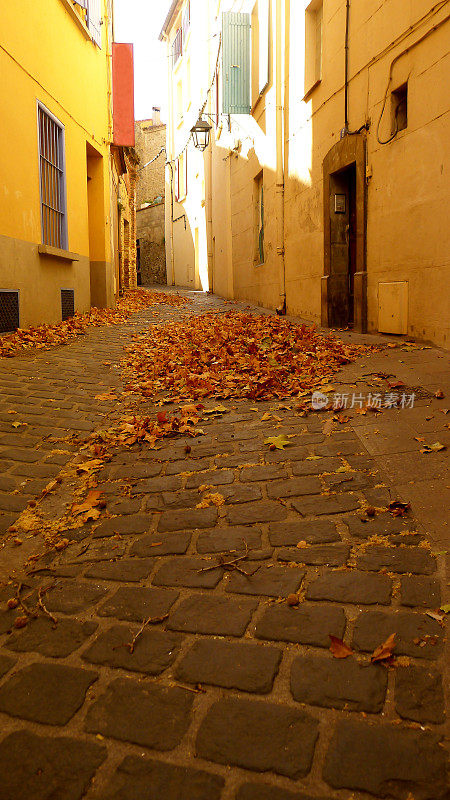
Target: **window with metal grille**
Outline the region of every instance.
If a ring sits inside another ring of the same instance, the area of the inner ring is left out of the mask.
[[[43,243],[61,249],[67,249],[67,230],[65,184],[64,128],[60,122],[42,105],[38,104],[39,155],[40,161],[40,184],[42,239]]]
[[[172,56],[173,65],[174,67],[178,60],[181,56],[183,51],[183,33],[182,28],[179,28],[174,39],[172,46]]]
[[[17,291],[0,291],[0,333],[9,332],[15,330],[19,327],[19,295]]]
[[[61,303],[62,321],[66,320],[74,316],[74,289],[61,289]]]

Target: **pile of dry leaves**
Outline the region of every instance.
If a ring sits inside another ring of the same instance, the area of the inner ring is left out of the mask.
[[[202,405],[190,405],[181,407],[179,414],[168,415],[164,412],[158,413],[156,420],[149,417],[141,417],[134,415],[125,416],[118,424],[107,429],[97,431],[90,435],[86,441],[95,457],[101,459],[118,448],[128,448],[136,444],[145,444],[151,448],[155,447],[156,443],[165,438],[172,438],[185,435],[192,436],[203,435],[203,430],[195,428],[201,416]]]
[[[12,357],[17,351],[32,348],[41,349],[65,344],[80,335],[85,334],[88,326],[117,325],[126,323],[131,314],[152,306],[161,305],[180,306],[192,302],[180,296],[138,289],[125,291],[123,297],[119,298],[115,309],[104,309],[94,308],[83,314],[78,314],[67,320],[53,325],[45,324],[30,329],[19,329],[13,333],[0,336],[0,357]]]
[[[195,400],[208,397],[263,399],[305,395],[319,386],[343,365],[368,352],[371,348],[360,345],[350,345],[330,336],[322,336],[312,327],[297,325],[279,317],[230,312],[224,314],[210,313],[191,318],[185,322],[172,322],[152,327],[150,331],[135,336],[123,364],[123,374],[127,390],[149,397],[160,397],[168,393],[166,399],[176,402],[189,398]]]

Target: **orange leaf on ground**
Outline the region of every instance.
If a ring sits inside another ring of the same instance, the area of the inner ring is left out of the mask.
[[[393,651],[395,647],[395,643],[396,633],[392,633],[387,639],[384,643],[375,649],[371,657],[371,661],[374,662],[382,661],[390,659],[393,655]]]
[[[82,503],[78,504],[74,504],[71,509],[71,513],[76,516],[92,511],[104,501],[101,500],[102,492],[97,490],[91,490],[88,494],[86,498]]]
[[[335,658],[340,659],[346,658],[354,653],[349,646],[344,643],[341,639],[332,635],[329,635],[330,641],[331,639],[330,651]]]

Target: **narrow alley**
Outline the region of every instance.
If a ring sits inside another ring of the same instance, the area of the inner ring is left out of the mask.
[[[391,797],[407,800],[440,800],[449,796],[445,772],[444,625],[449,608],[444,566],[448,540],[450,367],[445,351],[395,338],[318,330],[315,349],[362,347],[333,371],[316,369],[313,382],[321,393],[311,405],[311,387],[300,393],[277,389],[275,332],[298,333],[300,320],[199,292],[165,289],[157,304],[134,313],[126,324],[96,327],[64,345],[0,359],[0,570],[2,577],[0,623],[0,796],[2,800],[342,800]],[[228,319],[232,365],[219,381],[212,354],[201,375],[190,375],[187,355],[180,349],[154,355],[157,344],[195,324],[206,332]],[[274,376],[252,398],[238,375],[252,348]],[[245,320],[271,324],[275,335],[244,347],[238,331]],[[217,378],[211,391],[203,386],[209,372]],[[294,358],[311,356],[299,346]]]

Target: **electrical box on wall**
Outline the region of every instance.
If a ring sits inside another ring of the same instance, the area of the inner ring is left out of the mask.
[[[395,282],[382,282],[378,283],[378,331],[381,333],[394,334],[407,334],[408,324],[408,281],[397,281]]]

